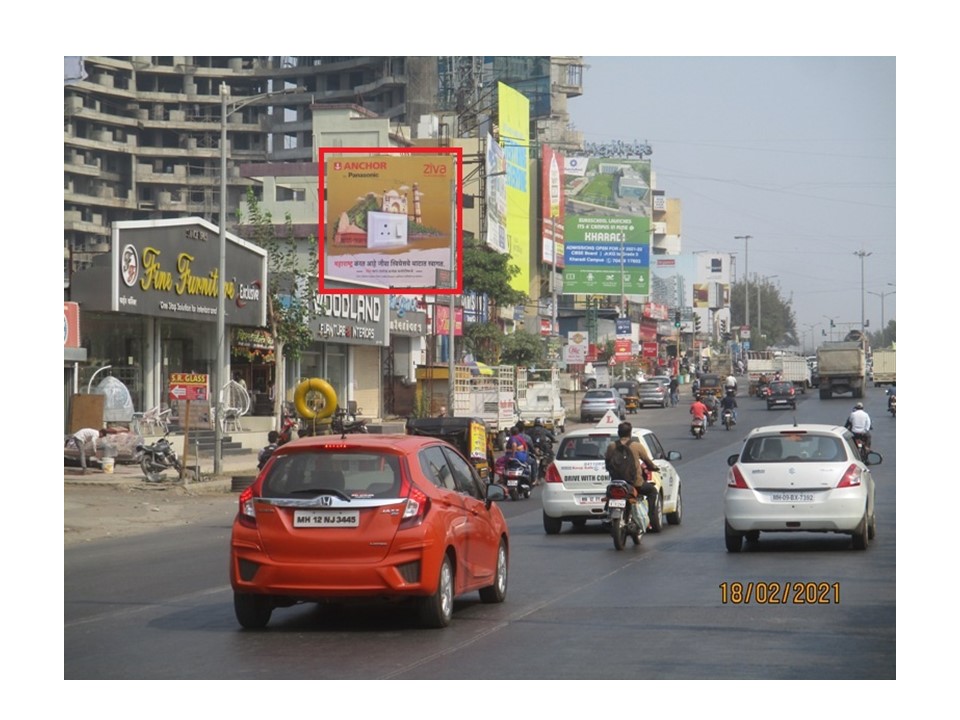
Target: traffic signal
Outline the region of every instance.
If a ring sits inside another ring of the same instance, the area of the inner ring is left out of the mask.
[[[701,320],[699,315],[694,314],[694,332],[699,333],[701,329]]]
[[[727,322],[725,319],[721,319],[720,322],[720,332],[722,335],[726,335],[727,331]]]
[[[678,309],[675,313],[674,320],[674,324],[676,328],[680,328],[681,326],[681,313]]]
[[[830,326],[831,328],[835,327],[835,323],[833,319],[831,319],[830,322]]]

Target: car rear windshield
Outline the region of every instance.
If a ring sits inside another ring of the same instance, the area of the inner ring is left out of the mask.
[[[758,436],[749,439],[746,443],[740,458],[741,463],[802,462],[841,462],[847,459],[844,443],[836,436],[801,433],[792,433],[773,436]]]
[[[590,390],[585,393],[584,399],[611,399],[613,390],[606,389],[604,390]]]
[[[269,498],[307,498],[322,494],[341,494],[349,498],[389,498],[399,496],[401,476],[399,459],[396,455],[373,451],[318,450],[277,456],[263,484],[262,495]]]
[[[559,460],[587,459],[591,460],[604,459],[607,448],[615,436],[607,434],[576,437],[564,437],[561,441],[556,456]]]

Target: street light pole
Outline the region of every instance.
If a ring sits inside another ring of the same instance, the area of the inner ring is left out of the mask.
[[[865,299],[864,276],[864,258],[873,254],[862,250],[854,252],[854,255],[859,256],[861,263],[861,294],[861,333],[865,333]]]
[[[291,88],[244,97],[228,108],[230,89],[226,83],[222,83],[220,87],[221,105],[220,132],[220,190],[219,245],[217,321],[217,344],[214,393],[215,393],[215,420],[214,475],[220,475],[222,468],[223,405],[221,397],[226,370],[225,343],[226,290],[225,286],[226,270],[227,163],[227,119],[232,113],[253,102],[279,95],[304,91],[302,87]]]
[[[888,295],[896,294],[895,290],[891,291],[880,291],[882,292],[866,291],[870,294],[873,294],[881,298],[881,324],[880,329],[881,337],[882,339],[885,332],[886,323],[885,322],[885,297]],[[893,283],[887,283],[890,287]]]
[[[743,239],[745,244],[744,265],[745,299],[745,316],[744,325],[748,327],[750,326],[750,314],[749,291],[748,257],[748,249],[749,241],[753,237],[749,235],[743,235],[741,236],[735,236],[735,239]]]

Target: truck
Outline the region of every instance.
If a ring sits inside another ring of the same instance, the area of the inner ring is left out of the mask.
[[[785,354],[776,359],[780,366],[781,379],[791,381],[801,393],[805,393],[807,388],[811,387],[811,372],[810,367],[805,357]]]
[[[771,351],[745,351],[744,356],[749,383],[748,395],[752,396],[757,394],[760,378],[765,375],[771,381],[774,375],[780,368],[778,360]]]
[[[516,391],[517,409],[520,419],[526,425],[532,425],[536,418],[542,418],[546,426],[556,432],[564,432],[566,415],[561,396],[560,375],[558,368],[516,368]]]
[[[873,351],[873,383],[874,387],[879,387],[885,385],[896,385],[896,352],[895,348],[882,348]]]
[[[474,417],[482,420],[485,424],[496,449],[501,450],[505,448],[507,438],[519,419],[516,404],[516,390],[515,367],[506,365],[485,367],[483,371],[469,365],[455,365],[454,386],[454,415],[458,417]]]
[[[831,399],[834,395],[850,393],[854,398],[863,398],[866,380],[866,361],[864,348],[861,342],[853,341],[824,342],[818,349],[817,355],[819,378],[819,399]]]

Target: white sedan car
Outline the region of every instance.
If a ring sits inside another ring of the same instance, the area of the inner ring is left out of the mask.
[[[851,534],[855,549],[865,550],[876,532],[874,481],[868,466],[882,463],[882,456],[874,451],[869,454],[865,463],[861,461],[851,433],[843,427],[814,424],[760,426],[749,433],[740,452],[728,458],[729,472],[724,496],[725,538],[728,552],[740,552],[744,539],[756,542],[761,532],[826,532]]]
[[[606,426],[570,431],[563,436],[557,448],[554,462],[548,467],[542,488],[543,526],[547,534],[558,534],[564,522],[570,522],[576,527],[583,527],[588,520],[604,520],[605,490],[611,478],[605,467],[604,457],[609,444],[617,439],[617,427]],[[651,517],[651,531],[660,532],[664,519],[670,524],[680,524],[682,516],[681,489],[680,478],[671,462],[682,458],[678,451],[665,452],[657,437],[649,429],[633,428],[634,437],[645,444],[661,471],[653,476],[660,491],[659,511]]]

